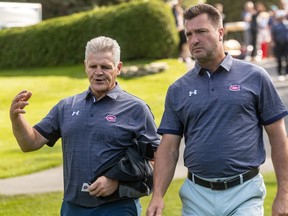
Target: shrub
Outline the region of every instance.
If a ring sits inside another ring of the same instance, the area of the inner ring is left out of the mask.
[[[108,7],[102,7],[68,16],[60,17],[46,20],[36,25],[24,28],[6,29],[0,31],[0,68],[31,67],[78,64],[83,62],[84,58],[84,51],[87,41],[96,36],[102,35],[111,37],[117,40],[122,50],[122,60],[147,59],[155,59],[172,57],[177,54],[178,34],[174,23],[174,19],[169,6],[163,2],[154,0],[146,1],[141,0]]]

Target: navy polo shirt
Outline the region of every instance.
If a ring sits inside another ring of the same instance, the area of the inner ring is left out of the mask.
[[[265,160],[265,152],[263,138],[263,125],[268,125],[282,118],[287,115],[287,111],[276,90],[267,72],[262,68],[250,63],[232,58],[228,53],[219,67],[214,73],[210,73],[203,68],[196,62],[195,67],[169,87],[166,98],[165,105],[165,110],[158,131],[159,134],[172,134],[182,136],[184,135],[185,140],[184,163],[189,170],[197,175],[208,178],[232,176],[246,171],[252,168],[260,166]]]
[[[91,196],[86,192],[81,192],[82,184],[90,182],[98,174],[102,166],[113,158],[118,157],[123,157],[126,148],[132,145],[131,140],[136,138],[140,145],[144,145],[150,143],[156,148],[160,141],[159,136],[156,132],[156,127],[153,116],[148,106],[140,99],[122,90],[117,83],[115,88],[99,101],[97,101],[89,90],[77,95],[63,99],[55,106],[52,109],[47,116],[33,127],[50,142],[46,144],[52,147],[61,136],[62,142],[64,165],[64,200],[83,206],[90,207],[95,207],[106,201]]]

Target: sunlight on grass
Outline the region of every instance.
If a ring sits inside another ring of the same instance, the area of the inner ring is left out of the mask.
[[[1,159],[0,170],[0,178],[5,178],[34,172],[60,165],[62,162],[61,141],[59,140],[56,145],[52,148],[45,146],[40,150],[25,154],[21,152],[12,133],[9,112],[10,104],[13,99],[21,90],[25,89],[32,91],[33,95],[29,101],[29,106],[25,107],[26,112],[25,116],[31,125],[33,125],[42,119],[55,104],[61,99],[87,90],[89,83],[86,77],[83,65],[77,65],[75,66],[55,67],[51,68],[31,69],[24,69],[4,71],[0,71],[0,84],[2,88],[0,94],[0,117],[1,121],[0,146],[0,155]],[[165,61],[169,66],[168,70],[158,74],[144,76],[130,79],[118,78],[118,82],[123,89],[146,101],[152,110],[157,124],[158,125],[163,112],[165,95],[167,89],[170,84],[186,72],[186,65],[174,59],[160,60]],[[127,65],[136,64],[148,64],[152,61],[140,61],[128,62]]]
[[[14,215],[29,216],[34,215],[53,216],[59,215],[60,208],[62,200],[62,192],[56,192],[52,193],[48,193],[33,195],[7,196],[0,196],[0,216]],[[184,179],[176,179],[172,181],[172,182],[165,196],[165,208],[162,216],[181,216],[181,202],[178,193]],[[267,189],[267,195],[265,199],[265,216],[271,216],[271,207],[276,191],[276,183],[275,176],[272,172],[267,174],[264,174],[264,178],[266,183]],[[143,210],[141,216],[145,216],[146,210],[152,196],[141,198],[141,204]]]

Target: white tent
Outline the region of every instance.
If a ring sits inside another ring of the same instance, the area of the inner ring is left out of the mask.
[[[39,3],[24,3],[0,2],[0,28],[22,27],[36,24],[42,21],[42,5]]]

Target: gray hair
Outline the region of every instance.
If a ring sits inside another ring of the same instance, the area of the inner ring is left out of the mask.
[[[87,42],[86,48],[85,51],[85,60],[87,60],[87,58],[90,53],[94,53],[95,54],[101,52],[105,52],[109,51],[112,52],[114,61],[114,64],[117,65],[120,61],[120,54],[121,52],[120,47],[116,40],[113,39],[108,37],[103,36],[99,36],[99,37],[94,38]]]

